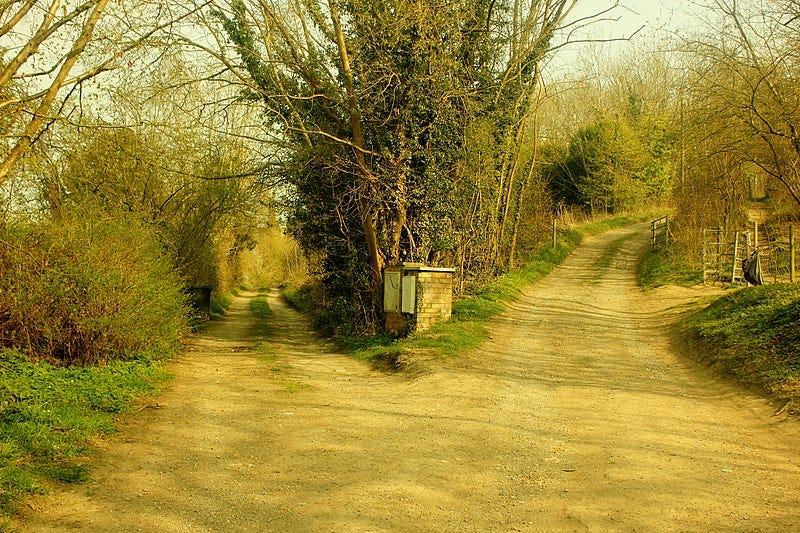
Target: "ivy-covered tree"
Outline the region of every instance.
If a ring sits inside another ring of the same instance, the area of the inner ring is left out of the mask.
[[[474,1],[438,2],[400,0],[377,2],[373,0],[282,2],[234,0],[215,11],[235,54],[223,48],[215,52],[243,87],[242,96],[262,105],[281,160],[275,171],[285,178],[290,228],[308,253],[317,257],[330,294],[362,325],[375,326],[384,264],[403,260],[428,261],[445,255],[455,259],[464,221],[485,228],[479,252],[488,268],[507,263],[518,224],[514,217],[534,160],[528,147],[535,131],[533,116],[539,94],[540,65],[577,0]],[[471,175],[465,163],[476,131],[489,146],[479,176]]]

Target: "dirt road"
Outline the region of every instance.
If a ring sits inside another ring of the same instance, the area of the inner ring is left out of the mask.
[[[800,423],[774,414],[775,408],[721,383],[671,352],[662,326],[698,293],[687,289],[664,289],[643,296],[633,283],[634,257],[648,237],[641,225],[593,237],[491,326],[492,339],[471,355],[432,367],[420,375],[382,374],[335,353],[311,335],[302,319],[273,297],[276,315],[270,347],[257,353],[247,338],[252,323],[246,312],[247,297],[237,298],[229,318],[210,327],[175,364],[176,380],[156,409],[147,409],[129,418],[121,433],[93,458],[92,481],[35,501],[19,527],[25,531],[138,531],[157,532],[240,531],[800,531]],[[596,262],[611,242],[625,242],[609,268]]]

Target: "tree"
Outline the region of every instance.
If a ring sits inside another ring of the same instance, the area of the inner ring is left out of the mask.
[[[149,44],[163,45],[172,25],[201,7],[193,5],[188,12],[173,12],[167,4],[141,2],[132,7],[126,4],[102,0],[63,3],[59,0],[12,0],[0,3],[0,112],[16,117],[13,123],[5,125],[8,142],[0,150],[0,186],[5,182],[16,165],[54,120],[70,115],[69,102],[81,94],[87,82],[108,71],[124,68],[130,70],[143,68],[142,62],[147,56],[133,53]]]
[[[548,167],[545,173],[556,200],[589,209],[616,212],[632,209],[665,199],[673,175],[678,133],[678,128],[672,118],[676,102],[668,66],[661,55],[639,49],[635,56],[622,58],[602,71],[598,71],[595,78],[569,82],[569,88],[560,95],[559,109],[567,109],[591,101],[592,107],[576,112],[575,120],[560,127],[569,135],[557,131],[547,146]]]
[[[535,136],[534,115],[539,96],[540,63],[553,48],[576,0],[487,1],[438,3],[403,0],[377,3],[371,0],[286,2],[235,0],[215,11],[234,50],[195,42],[196,47],[212,52],[242,87],[242,97],[262,104],[284,162],[277,171],[287,177],[291,229],[308,252],[322,257],[323,275],[343,295],[363,323],[374,324],[379,301],[382,265],[401,260],[430,260],[457,246],[459,218],[466,211],[475,224],[486,227],[488,266],[505,265],[516,235],[518,205],[535,160],[528,147]],[[475,176],[462,174],[471,133],[480,133],[489,148],[478,187]]]
[[[722,23],[717,25],[718,33],[706,42],[695,42],[691,47],[694,63],[696,99],[707,98],[710,104],[700,108],[706,117],[726,117],[726,121],[712,134],[726,139],[715,144],[724,144],[733,158],[753,163],[783,186],[800,208],[800,95],[797,86],[798,55],[800,42],[797,37],[799,6],[793,1],[772,1],[746,8],[735,1],[716,0],[710,6]]]

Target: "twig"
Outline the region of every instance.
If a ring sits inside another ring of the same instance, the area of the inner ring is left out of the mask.
[[[788,400],[781,409],[780,409],[776,412],[775,412],[773,416],[778,416],[783,413],[790,404],[792,400]]]

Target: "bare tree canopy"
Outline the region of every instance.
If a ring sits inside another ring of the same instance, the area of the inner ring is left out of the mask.
[[[0,111],[9,118],[2,124],[4,141],[0,155],[0,185],[6,180],[13,169],[48,125],[70,111],[68,102],[77,93],[82,92],[87,83],[102,73],[118,69],[141,69],[146,56],[136,52],[150,45],[163,47],[169,40],[176,24],[205,5],[189,6],[187,11],[172,3],[138,2],[134,5],[124,2],[109,0],[90,0],[83,2],[64,0],[8,0],[0,3]]]

